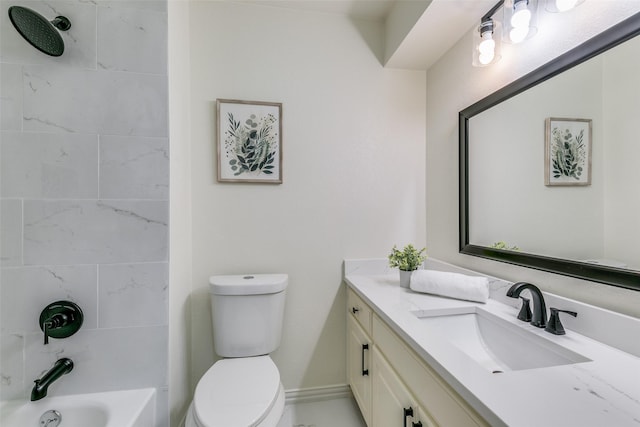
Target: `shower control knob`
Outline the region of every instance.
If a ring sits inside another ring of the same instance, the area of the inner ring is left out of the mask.
[[[56,338],[66,338],[76,333],[82,325],[84,317],[82,311],[78,305],[70,301],[57,301],[47,306],[41,313],[39,320],[40,327],[44,334],[44,345],[48,344],[49,337]]]

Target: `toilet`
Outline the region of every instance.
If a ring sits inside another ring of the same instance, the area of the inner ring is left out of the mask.
[[[250,275],[210,276],[210,291],[215,351],[222,359],[213,364],[198,382],[193,399],[186,417],[185,427],[276,427],[284,411],[285,396],[278,369],[269,356],[280,344],[286,289],[289,280],[287,274],[258,274]]]

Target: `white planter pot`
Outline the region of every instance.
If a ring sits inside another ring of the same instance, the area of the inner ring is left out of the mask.
[[[400,286],[404,288],[409,288],[411,276],[415,270],[410,271],[400,270],[399,269],[400,277]]]

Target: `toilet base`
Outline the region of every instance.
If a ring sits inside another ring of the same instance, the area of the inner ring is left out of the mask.
[[[264,419],[256,425],[248,426],[225,426],[228,427],[277,427],[278,424],[284,412],[285,396],[283,385],[280,384],[278,395],[271,409]],[[185,427],[207,427],[205,426],[200,426],[196,421],[193,412],[193,401],[189,407],[185,422]]]

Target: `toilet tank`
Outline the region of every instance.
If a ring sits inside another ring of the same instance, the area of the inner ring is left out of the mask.
[[[268,354],[277,349],[280,343],[283,319],[286,289],[289,277],[285,274],[255,274],[253,275],[239,275],[211,276],[209,280],[210,284],[210,290],[215,352],[222,357],[248,357]]]

